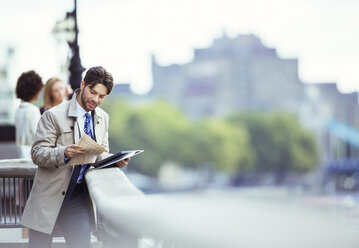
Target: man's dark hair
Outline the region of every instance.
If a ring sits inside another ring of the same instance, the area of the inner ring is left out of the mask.
[[[85,87],[88,86],[92,89],[96,84],[103,84],[107,89],[107,94],[108,96],[111,92],[113,88],[113,78],[111,73],[107,72],[104,68],[100,66],[90,68],[87,72],[84,78]]]
[[[42,78],[35,71],[31,70],[30,71],[22,73],[18,79],[17,82],[16,90],[15,91],[17,98],[19,98],[24,101],[29,101],[33,99],[41,90],[43,86]]]

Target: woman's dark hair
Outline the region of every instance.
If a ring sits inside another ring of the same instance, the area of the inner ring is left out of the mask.
[[[84,78],[85,87],[88,86],[92,89],[96,84],[103,84],[107,89],[107,94],[108,96],[111,92],[113,88],[113,78],[111,73],[107,72],[104,68],[100,66],[90,68],[87,72]]]
[[[35,71],[31,70],[30,71],[22,73],[18,79],[17,81],[16,90],[15,90],[17,98],[19,98],[24,101],[29,101],[33,99],[41,90],[43,86],[42,78]]]

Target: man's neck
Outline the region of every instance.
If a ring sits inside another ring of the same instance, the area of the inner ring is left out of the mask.
[[[77,102],[82,108],[83,109],[87,112],[82,103],[82,102],[81,98],[80,93],[76,96],[76,100]]]

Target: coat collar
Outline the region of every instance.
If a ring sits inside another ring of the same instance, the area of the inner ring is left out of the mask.
[[[76,96],[79,94],[80,90],[81,89],[76,89],[74,92],[74,93],[71,100],[70,101],[68,112],[68,116],[71,117],[77,118],[76,107]]]

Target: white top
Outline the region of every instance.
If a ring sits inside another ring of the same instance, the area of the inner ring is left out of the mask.
[[[81,136],[84,132],[84,126],[86,117],[85,116],[86,113],[89,113],[91,117],[92,117],[91,112],[93,111],[86,112],[81,106],[76,99],[76,105],[77,121]],[[91,133],[95,132],[93,130],[93,122],[92,118],[91,119],[90,117],[91,123],[91,129],[89,129],[93,132]]]
[[[37,125],[41,117],[40,111],[38,107],[28,102],[24,102],[22,101],[16,111],[15,116],[16,139],[16,143],[18,148],[19,156],[21,158],[29,158],[31,157],[30,153],[31,147],[35,140],[35,136]]]

